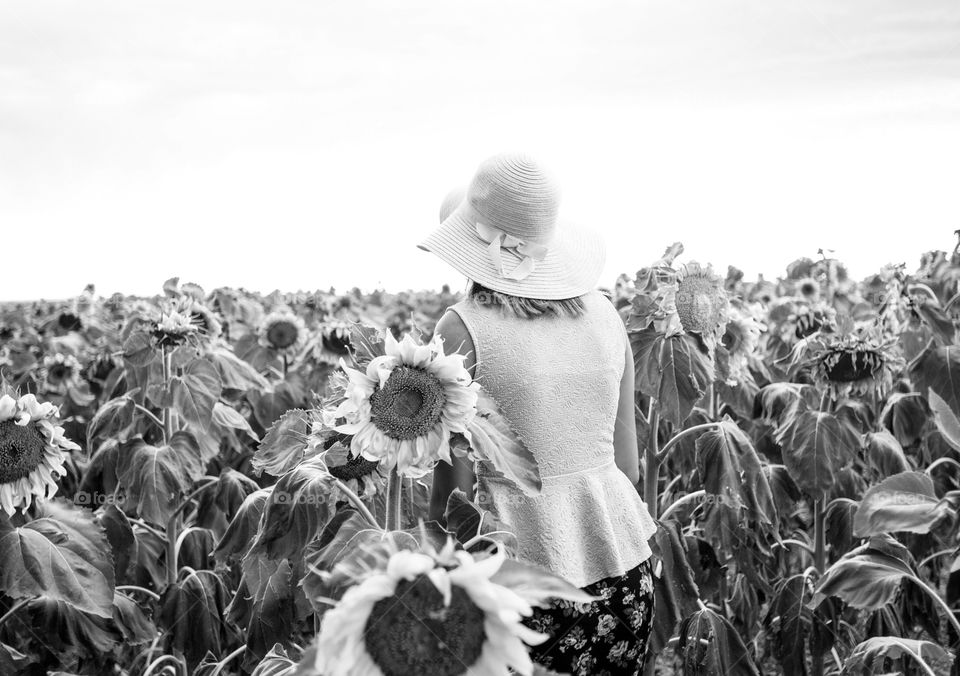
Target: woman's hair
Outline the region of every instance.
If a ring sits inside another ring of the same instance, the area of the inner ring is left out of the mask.
[[[506,311],[523,318],[531,318],[550,315],[580,317],[585,311],[585,307],[582,297],[574,297],[566,299],[556,300],[538,299],[515,296],[492,290],[474,281],[469,281],[466,295],[475,303],[482,304],[497,305]]]

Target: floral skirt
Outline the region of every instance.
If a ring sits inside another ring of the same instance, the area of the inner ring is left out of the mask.
[[[623,575],[606,578],[583,588],[588,594],[602,598],[591,603],[577,603],[569,601],[559,601],[549,608],[535,608],[533,615],[525,620],[525,624],[534,630],[550,635],[549,639],[540,645],[531,648],[531,656],[534,661],[559,674],[584,675],[637,675],[642,671],[646,657],[654,606],[652,558],[649,558]]]

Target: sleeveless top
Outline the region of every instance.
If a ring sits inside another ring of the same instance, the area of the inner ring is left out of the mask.
[[[449,308],[460,316],[472,340],[476,354],[476,379],[500,406],[507,421],[536,459],[542,479],[542,492],[529,497],[507,479],[498,478],[484,471],[484,463],[477,463],[477,500],[517,535],[520,557],[583,587],[607,577],[622,575],[652,555],[647,540],[654,534],[657,526],[630,480],[615,464],[614,429],[627,346],[626,328],[614,307],[596,290],[582,297],[587,311],[579,317],[517,317],[495,305],[468,298]]]

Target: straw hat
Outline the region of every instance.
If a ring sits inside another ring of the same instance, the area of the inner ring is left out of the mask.
[[[456,193],[449,195],[441,209],[442,225],[418,246],[422,249],[432,252],[468,278],[490,289],[511,295],[537,299],[556,300],[576,297],[595,289],[605,261],[604,245],[595,233],[558,220],[559,190],[551,174],[526,155],[512,153],[493,156],[481,164],[458,205],[444,218]]]

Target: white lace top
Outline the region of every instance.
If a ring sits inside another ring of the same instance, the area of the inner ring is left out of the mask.
[[[583,296],[587,311],[582,317],[521,318],[470,298],[453,306],[471,336],[476,352],[478,382],[498,401],[509,423],[537,459],[543,483],[541,495],[529,497],[507,480],[491,476],[480,464],[476,469],[478,481],[477,501],[492,512],[517,535],[520,556],[582,587],[607,577],[623,574],[652,555],[647,541],[656,530],[656,525],[631,482],[615,465],[613,438],[627,338],[623,323],[610,302],[597,291]]]

